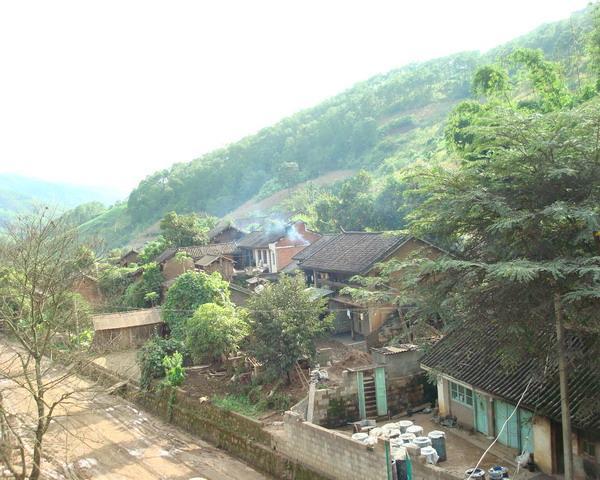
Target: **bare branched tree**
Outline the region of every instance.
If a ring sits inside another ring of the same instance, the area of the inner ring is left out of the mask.
[[[0,380],[3,384],[4,395],[0,396],[0,460],[16,479],[40,479],[44,438],[58,407],[68,402],[78,391],[70,385],[65,389],[66,381],[78,371],[84,361],[82,353],[87,347],[80,334],[83,321],[86,317],[85,305],[72,291],[73,284],[81,275],[92,268],[94,261],[93,252],[79,241],[76,231],[60,217],[46,208],[41,208],[31,214],[21,216],[7,225],[0,240],[0,318],[2,333],[0,348]],[[60,349],[69,367],[57,369],[52,367],[49,357]],[[34,420],[23,420],[22,407],[26,409],[25,414]],[[22,409],[15,413],[15,404]]]

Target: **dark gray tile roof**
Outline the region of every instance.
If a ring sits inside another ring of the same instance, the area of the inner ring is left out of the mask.
[[[328,235],[326,234],[310,245],[305,248],[295,255],[292,258],[298,262],[301,262],[309,257],[325,246],[330,241],[336,237],[336,235]]]
[[[170,247],[171,248],[168,248],[155,258],[155,262],[160,264],[174,256],[178,249],[174,248]]]
[[[402,236],[380,232],[376,233],[358,232],[346,232],[334,236],[320,244],[320,248],[316,248],[299,264],[302,269],[312,269],[321,271],[338,272],[353,274],[364,274],[373,268],[375,264],[383,260],[403,244],[409,238]]]
[[[236,242],[227,242],[229,243],[212,244],[197,246],[192,246],[173,248],[169,248],[158,256],[155,261],[158,263],[162,263],[180,252],[186,252],[193,260],[197,260],[206,255],[211,255],[215,256],[224,255],[233,255],[237,248]]]
[[[497,347],[503,340],[504,336],[499,335],[499,327],[492,323],[484,325],[467,325],[456,329],[441,340],[422,358],[421,364],[435,372],[440,372],[481,390],[505,399],[516,405],[532,377],[533,381],[523,399],[522,403],[524,407],[560,422],[561,418],[560,393],[555,355],[550,356],[548,363],[533,356],[529,356],[512,369],[508,369],[503,362]],[[573,426],[584,430],[589,429],[600,434],[600,407],[597,402],[600,397],[600,376],[598,372],[597,355],[592,352],[593,339],[584,340],[571,336],[572,349],[577,352],[579,360],[569,367],[569,396]],[[553,353],[555,339],[548,333],[548,350]],[[514,341],[528,341],[516,337]]]
[[[270,228],[265,231],[254,231],[247,234],[238,241],[238,246],[242,248],[267,248],[269,244],[276,242],[285,236],[289,226],[286,225],[282,226],[278,226]]]
[[[209,239],[211,239],[229,229],[235,230],[243,234],[244,232],[240,229],[235,226],[232,221],[228,220],[219,221],[212,229],[208,231],[207,235]]]

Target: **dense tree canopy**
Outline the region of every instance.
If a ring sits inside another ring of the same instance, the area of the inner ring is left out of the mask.
[[[187,319],[185,343],[195,362],[207,362],[220,361],[222,357],[238,351],[242,341],[250,332],[250,328],[246,318],[246,311],[237,309],[231,304],[221,305],[214,303],[206,303],[199,306],[191,318]]]
[[[170,246],[177,247],[193,245],[202,245],[208,242],[207,232],[216,224],[216,218],[207,216],[200,216],[194,213],[183,215],[178,214],[175,212],[168,212],[160,223],[161,234],[166,244]]]
[[[252,329],[252,339],[250,350],[269,372],[276,376],[287,375],[297,361],[303,358],[315,358],[315,339],[330,327],[331,317],[325,317],[326,305],[325,300],[313,300],[307,291],[304,279],[301,275],[292,277],[283,275],[277,284],[268,284],[261,293],[251,297],[248,302],[249,319]]]
[[[209,275],[203,272],[188,271],[179,276],[174,283],[168,290],[164,304],[161,310],[163,319],[170,330],[172,337],[183,340],[185,336],[185,326],[187,319],[191,317],[199,306],[206,303],[214,303],[226,306],[229,302],[229,285],[217,271]]]

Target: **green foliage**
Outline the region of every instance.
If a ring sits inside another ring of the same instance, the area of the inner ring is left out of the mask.
[[[363,170],[356,175],[343,182],[337,194],[326,194],[322,196],[315,202],[316,224],[318,230],[325,232],[339,232],[341,228],[348,230],[361,230],[371,223],[374,216],[374,200],[371,192],[373,179],[371,175]]]
[[[216,396],[212,398],[212,402],[216,405],[226,410],[233,411],[248,417],[257,418],[263,411],[260,405],[251,402],[247,396],[241,395],[228,394],[224,396]]]
[[[149,307],[155,305],[160,297],[161,285],[164,280],[159,264],[152,262],[142,266],[143,272],[140,280],[130,284],[125,291],[122,298],[122,304],[126,307],[137,308]]]
[[[281,392],[273,391],[270,394],[261,399],[257,402],[257,406],[260,410],[267,411],[276,411],[283,412],[289,409],[292,405],[292,401],[291,397],[287,394]]]
[[[188,271],[179,276],[174,283],[168,290],[165,301],[161,310],[163,320],[169,328],[173,337],[181,340],[185,339],[185,326],[187,321],[194,313],[199,306],[206,303],[215,303],[226,306],[229,302],[229,292],[228,283],[216,272],[209,275],[203,272]]]
[[[118,306],[122,305],[122,299],[125,292],[134,281],[133,273],[137,270],[137,267],[121,267],[110,265],[104,265],[100,272],[98,280],[99,282],[99,286],[103,294],[107,299],[110,306]]]
[[[166,384],[171,387],[178,387],[183,384],[185,377],[185,372],[183,366],[183,355],[176,350],[172,355],[167,355],[163,357],[162,364],[164,368]]]
[[[194,245],[202,245],[208,242],[207,232],[216,224],[216,218],[207,216],[202,217],[194,213],[184,215],[180,215],[175,212],[168,212],[160,222],[161,234],[165,241],[169,246],[178,247]]]
[[[163,364],[163,359],[168,356],[172,355],[176,352],[183,352],[182,357],[183,362],[187,354],[184,346],[182,342],[172,338],[167,339],[159,337],[153,337],[142,346],[137,355],[138,363],[140,367],[140,382],[143,388],[148,388],[153,379],[162,378],[165,374],[165,368]]]
[[[295,184],[300,180],[300,172],[298,164],[295,162],[283,162],[279,167],[277,172],[277,176],[279,183],[287,188],[289,188]]]
[[[596,90],[600,92],[600,4],[596,3],[592,8],[591,16],[592,24],[592,28],[587,41],[587,47],[591,68],[596,77]]]
[[[168,245],[165,239],[161,235],[158,238],[144,245],[143,249],[139,252],[139,263],[142,265],[152,262],[158,256],[166,249]]]
[[[221,305],[214,303],[204,303],[198,307],[191,318],[187,320],[185,331],[185,343],[195,362],[206,362],[218,361],[224,356],[237,352],[241,343],[250,333],[250,328],[243,310],[236,310],[232,304]]]
[[[594,62],[597,43],[590,11],[575,14],[569,19],[547,25],[485,54],[464,53],[404,67],[365,81],[315,107],[298,113],[254,135],[188,163],[178,163],[143,180],[128,198],[127,205],[120,204],[80,227],[86,235],[99,234],[111,246],[121,245],[156,222],[167,212],[207,212],[214,215],[222,215],[258,194],[262,198],[288,186],[339,169],[366,169],[373,175],[372,194],[378,195],[386,177],[416,161],[433,165],[448,161],[446,147],[470,145],[471,133],[467,127],[476,126],[478,113],[474,108],[453,114],[446,132],[454,141],[443,142],[447,114],[460,102],[471,98],[473,91],[472,77],[479,67],[493,65],[480,70],[480,84],[487,99],[481,110],[490,109],[490,103],[513,103],[522,109],[542,112],[588,100],[596,93]],[[369,219],[360,228],[384,228],[388,225],[404,225],[404,221],[390,221],[388,209],[385,222]],[[298,175],[287,181],[281,179],[280,168],[289,163],[298,164]],[[339,200],[325,198],[320,208],[330,217]],[[500,65],[508,69],[510,86],[505,95],[490,95],[494,89],[502,91],[508,86]],[[307,217],[315,223],[314,202],[309,203]],[[576,92],[569,92],[568,87],[579,84],[583,87]],[[475,149],[471,154],[475,159],[485,153]],[[329,217],[325,219],[326,229],[334,228]],[[589,49],[585,52],[581,47],[588,41]],[[528,49],[511,56],[517,49]],[[335,198],[340,192],[329,191]],[[535,53],[539,48],[544,56]]]
[[[63,216],[66,222],[74,226],[78,226],[83,224],[104,213],[107,209],[101,202],[89,202],[88,203],[84,203],[66,212]]]
[[[486,65],[477,69],[474,76],[473,84],[473,88],[476,94],[488,97],[495,96],[505,96],[510,89],[510,83],[508,74],[506,70],[500,66],[496,65]]]
[[[382,273],[401,279],[402,287],[397,303],[416,305],[410,314],[422,319],[437,315],[448,324],[464,321],[481,322],[494,321],[499,323],[507,337],[503,348],[512,349],[508,357],[517,358],[521,355],[547,357],[545,341],[553,330],[557,294],[567,322],[575,329],[582,327],[596,329],[600,321],[600,255],[593,233],[600,229],[600,147],[596,136],[600,126],[600,100],[594,99],[577,108],[566,108],[541,115],[495,107],[481,121],[474,133],[481,150],[488,153],[482,159],[461,162],[455,169],[422,169],[414,172],[415,189],[427,199],[412,214],[411,230],[417,235],[432,238],[455,251],[454,256],[435,260],[419,259],[388,264]],[[513,342],[513,338],[527,338],[527,342]]]
[[[541,105],[544,111],[551,111],[566,106],[572,102],[572,97],[567,88],[566,80],[563,74],[560,64],[546,60],[542,51],[531,49],[519,48],[510,55],[509,60],[515,65],[524,67],[527,73],[528,78],[537,94],[540,98]]]
[[[268,284],[261,293],[253,296],[249,300],[247,306],[253,334],[250,349],[267,371],[275,375],[287,374],[300,358],[315,358],[315,339],[329,329],[332,321],[331,316],[325,316],[326,304],[324,300],[312,301],[306,289],[304,278],[300,275],[292,277],[283,275],[277,284]]]

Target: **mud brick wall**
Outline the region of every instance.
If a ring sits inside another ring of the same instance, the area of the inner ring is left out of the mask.
[[[424,385],[426,378],[424,374],[411,376],[391,379],[387,383],[387,397],[388,409],[394,414],[406,411],[408,408],[417,406],[424,402]]]
[[[276,449],[327,478],[350,480],[387,480],[387,468],[384,444],[380,442],[371,448],[351,439],[349,436],[303,421],[300,416],[292,412],[287,412],[284,419],[285,436],[275,443]]]
[[[359,420],[358,391],[355,375],[344,372],[343,382],[341,386],[325,389],[318,389],[315,393],[315,400],[313,418],[313,423],[331,428],[344,425],[349,422]],[[424,400],[424,385],[427,379],[424,374],[414,375],[414,376],[386,379],[388,410],[393,414],[404,412],[409,408],[422,404]]]

